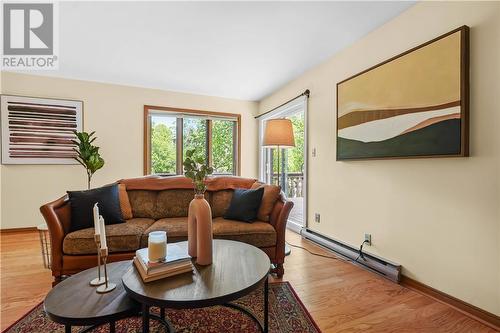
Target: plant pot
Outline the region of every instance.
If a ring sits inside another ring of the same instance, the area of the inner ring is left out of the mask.
[[[212,241],[213,237],[212,232],[212,214],[210,205],[204,198],[204,194],[196,194],[194,199],[190,203],[188,213],[188,254],[192,257],[197,257],[196,263],[202,265],[208,265],[212,263]]]

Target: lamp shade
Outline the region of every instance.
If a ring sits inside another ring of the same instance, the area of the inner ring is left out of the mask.
[[[294,138],[293,129],[291,120],[287,119],[271,119],[266,121],[265,126],[264,136],[262,145],[268,147],[280,147],[284,148],[291,147],[295,147],[295,143]]]

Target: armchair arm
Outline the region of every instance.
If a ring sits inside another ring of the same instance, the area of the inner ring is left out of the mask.
[[[281,194],[275,205],[271,214],[270,222],[274,227],[276,231],[277,235],[276,251],[275,258],[276,262],[283,263],[285,255],[285,244],[286,226],[289,214],[294,205],[292,201],[287,201],[283,194]]]
[[[64,196],[56,200],[48,203],[40,207],[40,211],[44,218],[48,227],[51,243],[51,268],[54,276],[61,274],[56,273],[62,269],[63,243],[64,238],[69,229],[71,217],[71,212],[67,196]]]

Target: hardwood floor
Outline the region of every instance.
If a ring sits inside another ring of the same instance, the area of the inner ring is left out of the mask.
[[[314,256],[302,249],[292,247],[292,254],[286,258],[284,279],[289,281],[323,332],[460,332],[494,332],[493,330],[453,309],[428,297],[391,282],[375,274],[338,259],[332,259]],[[3,330],[41,301],[50,288],[51,284],[50,272],[43,268],[37,232],[1,233],[1,259],[0,263],[1,279],[1,329]],[[334,255],[291,232],[286,235],[290,244],[302,246],[314,252],[329,256]]]
[[[285,274],[283,279],[289,281],[323,332],[455,332],[495,332],[495,331],[446,305],[394,283],[373,273],[339,259],[332,259],[314,256],[302,249],[292,247],[292,254],[285,259]],[[329,256],[334,256],[331,252],[327,251],[294,233],[289,232],[286,239],[290,244],[304,247],[313,252]]]
[[[41,255],[39,236],[37,231],[24,231],[22,232],[2,233],[0,248],[1,250],[0,257],[1,306],[0,321],[2,331],[43,300],[45,296],[51,287],[52,279],[50,271],[44,268]]]

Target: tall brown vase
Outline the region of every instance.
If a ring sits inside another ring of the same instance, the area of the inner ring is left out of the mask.
[[[204,194],[196,194],[194,199],[190,202],[188,214],[188,252],[191,257],[195,257],[197,258],[196,262],[201,265],[208,265],[212,263],[212,241],[213,237],[212,232],[212,214],[210,205],[204,198]]]

